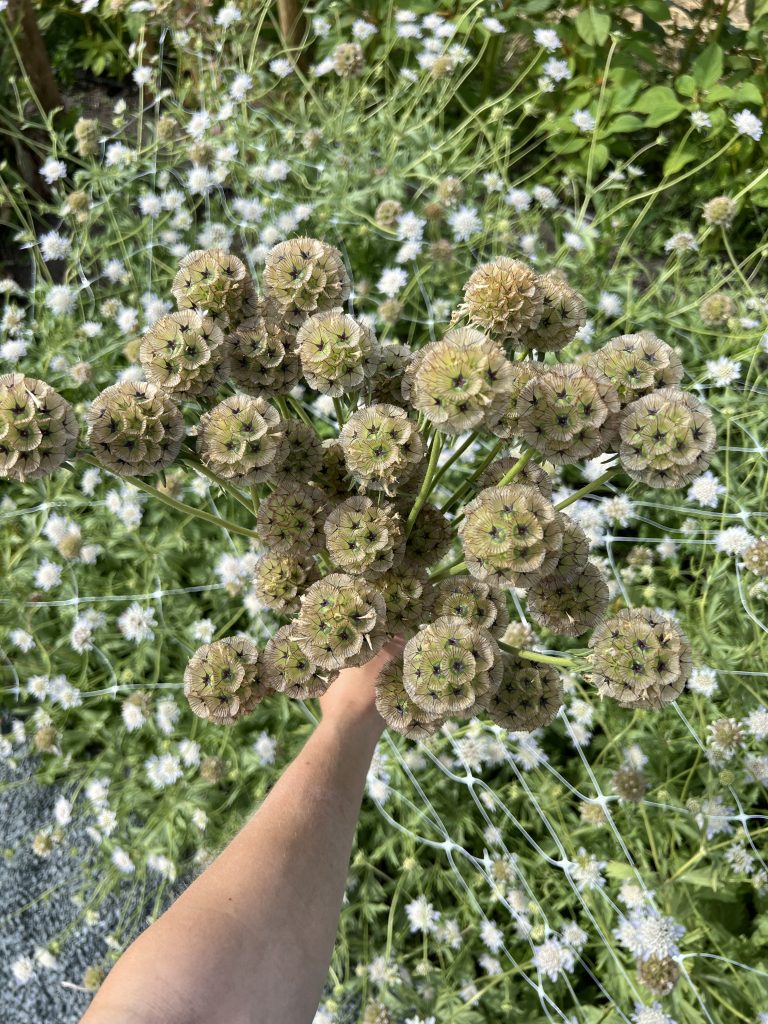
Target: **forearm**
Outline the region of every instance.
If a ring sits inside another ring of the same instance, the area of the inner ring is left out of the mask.
[[[382,725],[373,708],[354,708],[323,720],[252,819],[231,844],[162,917],[137,940],[109,975],[82,1024],[174,1023],[237,1024],[299,1024],[312,1021],[327,973],[366,774]],[[138,1000],[145,1016],[135,1012]]]

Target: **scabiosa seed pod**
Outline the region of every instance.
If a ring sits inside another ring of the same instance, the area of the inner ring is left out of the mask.
[[[271,552],[260,558],[255,568],[254,587],[257,596],[268,609],[290,613],[298,612],[300,605],[300,595],[310,581],[316,577],[315,566],[311,560],[294,554]]]
[[[421,350],[412,388],[412,404],[441,432],[455,434],[498,420],[506,407],[506,398],[513,385],[512,369],[500,346],[473,328],[458,328],[448,332],[442,340],[430,343]]]
[[[620,407],[618,396],[607,378],[591,368],[572,365],[561,365],[531,380],[521,391],[517,404],[517,413],[521,435],[525,441],[540,452],[555,465],[572,464],[582,459],[591,458],[603,451],[601,429],[610,415],[618,413]]]
[[[707,741],[712,759],[717,763],[732,758],[737,752],[743,741],[743,734],[741,726],[735,718],[721,718],[709,724],[707,730],[708,734]]]
[[[323,451],[322,442],[312,427],[299,420],[283,421],[284,434],[288,448],[287,456],[282,460],[277,468],[276,477],[277,482],[291,484],[297,481],[308,481],[317,476],[323,463]]]
[[[593,680],[600,694],[613,698],[623,707],[648,709],[661,707],[675,700],[683,690],[692,670],[691,649],[687,639],[680,628],[672,619],[649,608],[625,609],[598,625],[589,641]]]
[[[558,673],[552,666],[534,662],[504,651],[502,662],[502,679],[497,690],[481,701],[482,707],[497,724],[512,732],[530,732],[549,724],[554,720],[563,702],[562,682]]]
[[[349,496],[350,486],[344,452],[338,438],[330,438],[322,442],[322,462],[313,477],[312,482],[321,489],[330,507],[345,499]]]
[[[676,986],[680,977],[680,969],[672,957],[660,957],[652,955],[644,959],[639,959],[636,964],[637,977],[639,982],[654,996],[663,997],[670,994]]]
[[[513,383],[506,400],[501,417],[490,426],[490,431],[496,436],[504,439],[521,437],[521,428],[518,413],[518,400],[521,393],[528,384],[544,375],[546,368],[543,364],[527,360],[520,362],[510,362]]]
[[[499,686],[501,667],[500,649],[487,630],[474,627],[465,620],[456,616],[442,616],[422,628],[406,645],[403,658],[403,683],[407,693],[418,706],[431,715],[459,714],[468,711],[475,706],[479,697],[490,695]]]
[[[209,756],[204,758],[201,762],[199,771],[200,777],[203,781],[215,785],[221,783],[226,777],[228,770],[227,762],[222,758],[215,756]]]
[[[581,527],[566,515],[561,514],[561,523],[563,534],[562,546],[558,556],[556,568],[553,570],[562,582],[568,582],[576,578],[588,564],[590,548],[589,540]]]
[[[537,488],[547,499],[551,499],[552,493],[552,480],[548,473],[533,461],[528,461],[514,478],[516,483],[522,483]],[[484,471],[478,479],[478,488],[481,489],[498,485],[503,478],[519,461],[519,456],[511,456],[494,460]]]
[[[361,46],[357,43],[341,43],[334,50],[332,56],[334,70],[340,78],[353,78],[358,77],[362,74],[365,63],[364,53]]]
[[[434,262],[448,264],[453,260],[455,253],[455,246],[449,239],[440,238],[430,243],[429,248],[429,256]]]
[[[643,771],[629,764],[624,764],[613,773],[611,780],[612,787],[622,802],[641,804],[649,787]]]
[[[650,332],[645,331],[611,338],[603,347],[587,356],[587,364],[593,366],[612,383],[623,406],[656,389],[678,385],[683,378],[683,368],[680,358],[670,346]]]
[[[412,699],[405,688],[403,680],[404,665],[402,659],[393,659],[383,668],[377,679],[375,689],[375,700],[376,708],[388,727],[411,739],[418,740],[427,738],[435,733],[444,720],[441,716],[427,712]]]
[[[407,542],[405,557],[406,564],[415,568],[427,568],[438,563],[451,548],[453,537],[451,525],[446,516],[431,504],[425,504],[420,511]],[[407,518],[409,509],[405,509],[404,513]]]
[[[375,579],[375,584],[385,600],[387,619],[387,631],[391,634],[406,633],[410,634],[422,624],[423,614],[424,577],[423,573],[401,563]]]
[[[565,576],[555,573],[534,583],[528,591],[528,607],[531,618],[540,625],[555,633],[566,636],[579,636],[593,628],[605,612],[609,599],[608,585],[598,567],[588,562],[582,570],[574,575],[569,574]]]
[[[487,579],[501,587],[510,586],[527,587],[553,570],[562,546],[562,521],[551,503],[536,488],[516,483],[484,489],[465,507],[465,517],[458,530],[469,572],[478,579]]]
[[[665,388],[640,398],[627,407],[621,421],[620,429],[621,441],[619,453],[623,468],[632,478],[658,488],[676,488],[688,484],[707,468],[716,443],[716,437],[711,413],[705,405],[691,395],[673,388]]]
[[[404,374],[411,357],[411,350],[408,345],[397,343],[389,343],[379,346],[379,360],[374,374],[370,381],[370,404],[391,404],[398,405],[402,399],[402,383]]]
[[[554,352],[562,350],[569,344],[586,322],[587,316],[585,303],[581,295],[553,273],[539,277],[539,283],[543,300],[543,309],[541,317],[536,327],[520,333],[517,346],[535,349],[540,352]]]
[[[504,633],[509,620],[505,597],[502,591],[486,582],[468,577],[454,577],[441,580],[435,585],[430,612],[430,617],[452,616],[462,618],[474,626],[485,629],[498,636]]]
[[[17,373],[0,375],[0,477],[22,482],[50,475],[74,454],[79,436],[79,428],[71,405],[44,381]]]
[[[215,724],[232,725],[239,719],[251,712],[271,691],[265,680],[263,667],[259,659],[259,650],[251,640],[242,636],[232,636],[200,646],[188,663],[184,675],[184,692],[194,714]]]
[[[303,374],[311,388],[332,397],[339,397],[347,391],[360,387],[366,379],[373,375],[378,361],[378,344],[374,333],[367,325],[338,309],[313,314],[302,324],[297,334],[297,346],[301,361]]]
[[[304,653],[316,664],[325,669],[338,669],[364,664],[380,650],[386,640],[385,625],[386,607],[381,593],[366,580],[342,573],[332,573],[310,586],[303,596],[301,609],[291,634]]]
[[[77,146],[77,152],[78,156],[83,157],[97,155],[99,151],[99,140],[101,133],[98,121],[94,119],[80,117],[76,122],[73,131]]]
[[[245,265],[239,258],[220,249],[194,250],[182,259],[172,285],[172,292],[180,309],[190,309],[213,319],[223,327],[236,328],[241,319],[244,298],[252,283]]]
[[[257,530],[260,542],[272,553],[292,553],[311,554],[321,549],[324,543],[323,524],[326,511],[325,497],[315,485],[286,482],[273,490],[261,503],[257,517]]]
[[[756,539],[746,548],[743,555],[744,565],[747,570],[762,578],[768,578],[768,537],[764,536]]]
[[[377,207],[374,215],[374,219],[377,225],[384,229],[390,230],[394,228],[398,219],[403,214],[403,206],[398,200],[388,199],[380,202]]]
[[[228,362],[231,377],[238,387],[247,393],[259,395],[267,391],[274,393],[283,393],[294,385],[300,377],[300,362],[294,352],[295,335],[284,326],[277,304],[269,298],[261,297],[249,303],[248,315],[227,338]],[[290,372],[286,375],[286,365]]]
[[[714,293],[703,300],[699,307],[699,315],[706,326],[724,326],[735,313],[735,305],[733,299],[725,293]]]
[[[310,699],[322,696],[338,673],[322,670],[310,660],[292,636],[292,624],[280,627],[267,642],[262,657],[267,681],[273,689],[295,699]]]
[[[264,398],[245,395],[234,395],[222,401],[202,417],[199,424],[197,446],[202,462],[219,476],[239,486],[250,486],[272,477],[288,454],[288,446],[282,421],[279,414]]]
[[[149,381],[176,398],[193,398],[213,395],[228,374],[223,332],[211,318],[200,316],[192,310],[183,310],[163,316],[157,320],[141,340],[139,358]]]
[[[145,476],[169,467],[178,455],[184,434],[184,423],[180,412],[172,399],[153,384],[126,380],[111,386],[100,393],[91,405],[86,415],[88,426],[88,441],[100,463],[107,469],[119,475]]]
[[[438,202],[448,207],[453,206],[460,202],[464,195],[465,190],[463,184],[460,179],[454,176],[448,176],[439,181],[435,191],[435,195]]]
[[[349,297],[350,283],[341,255],[337,249],[319,240],[306,237],[300,237],[276,244],[266,256],[263,282],[266,293],[276,301],[283,315],[295,326],[300,326],[307,317],[315,313],[330,310],[339,306]]]
[[[733,199],[725,195],[721,195],[710,200],[704,205],[703,212],[703,219],[707,224],[726,228],[730,227],[737,213],[737,204]]]
[[[327,550],[335,565],[342,571],[356,575],[365,574],[369,577],[374,577],[385,572],[402,559],[404,543],[400,517],[390,504],[377,505],[370,498],[363,496],[352,496],[335,507],[326,520],[324,527]]]
[[[352,414],[339,434],[339,440],[349,472],[362,487],[393,494],[397,488],[412,476],[423,455],[423,446],[417,425],[409,419],[405,410],[393,405],[379,403],[363,408]]]
[[[494,336],[512,346],[518,346],[518,338],[539,326],[544,310],[544,295],[539,276],[529,267],[517,260],[506,257],[501,257],[493,262],[482,264],[471,275],[464,288],[464,301],[457,310],[458,316],[466,316],[472,324],[490,332]]]
[[[404,306],[402,302],[396,298],[389,298],[380,304],[378,308],[378,315],[381,321],[386,324],[392,325],[396,324],[403,314]]]

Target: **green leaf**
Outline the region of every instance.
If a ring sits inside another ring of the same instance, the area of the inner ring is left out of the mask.
[[[649,126],[657,126],[674,119],[684,108],[675,95],[674,91],[669,86],[655,86],[642,93],[632,108],[648,115],[646,123]]]
[[[698,86],[703,89],[709,89],[723,74],[723,51],[717,43],[712,42],[702,51],[693,63],[691,70]]]
[[[664,176],[673,175],[679,171],[689,163],[698,157],[696,150],[688,149],[677,149],[668,155],[664,163],[663,170]]]
[[[751,104],[762,105],[763,100],[761,91],[752,81],[746,81],[738,84],[733,90],[734,99],[739,103],[747,103]]]
[[[642,127],[644,123],[643,119],[632,114],[622,114],[611,121],[606,127],[604,134],[608,135],[616,133],[628,132],[636,130]]]
[[[732,99],[734,95],[734,90],[729,86],[723,83],[713,86],[707,93],[707,100],[710,102],[718,102]]]
[[[680,95],[687,97],[692,97],[696,90],[696,83],[694,78],[690,75],[680,75],[675,81],[675,88]]]
[[[608,37],[611,25],[610,15],[596,11],[591,6],[579,13],[575,20],[576,30],[583,41],[590,45],[603,45]]]
[[[646,16],[656,21],[666,21],[670,18],[669,4],[661,0],[643,0],[634,5]]]

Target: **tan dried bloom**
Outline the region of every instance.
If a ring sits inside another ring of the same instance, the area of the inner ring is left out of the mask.
[[[332,573],[310,586],[304,595],[300,613],[294,624],[292,636],[312,662],[326,669],[338,669],[364,664],[380,650],[386,640],[385,625],[386,607],[381,593],[365,579],[341,573]]]
[[[299,380],[301,373],[300,363],[295,350],[295,335],[284,322],[277,304],[267,297],[257,297],[248,303],[248,315],[227,338],[228,359],[230,375],[237,386],[247,393],[258,395],[266,393],[283,394],[290,390]]]
[[[554,720],[563,702],[562,682],[556,670],[551,666],[525,659],[515,654],[504,652],[502,659],[502,679],[497,691],[482,700],[482,706],[493,721],[512,732],[530,732],[549,724]]]
[[[673,957],[659,957],[652,955],[644,959],[638,959],[636,966],[638,981],[654,996],[663,997],[670,994],[676,986],[680,977],[680,970]]]
[[[458,433],[475,428],[482,423],[492,423],[500,418],[513,385],[513,372],[510,363],[499,345],[472,328],[459,328],[448,332],[442,340],[430,343],[420,351],[411,394],[413,407],[424,414],[437,430],[446,433]]]
[[[435,192],[436,198],[438,202],[448,207],[453,206],[460,202],[464,195],[465,189],[463,184],[460,179],[454,176],[447,176],[438,182]]]
[[[334,70],[340,78],[353,78],[358,77],[362,74],[365,64],[364,52],[358,43],[353,42],[339,44],[333,52],[332,57]]]
[[[642,332],[618,336],[611,339],[600,349],[588,356],[587,363],[593,366],[610,380],[618,394],[623,406],[642,396],[659,388],[679,385],[683,375],[683,368],[679,356],[669,345],[650,332]]]
[[[535,622],[555,633],[566,636],[579,636],[592,629],[605,613],[609,599],[608,586],[599,568],[589,561],[582,570],[575,574],[562,575],[555,573],[534,583],[527,593],[529,614]]]
[[[282,313],[292,325],[299,326],[308,316],[338,307],[349,297],[350,283],[341,255],[337,249],[319,240],[306,237],[300,237],[276,244],[266,257],[263,281],[266,293],[276,301]]]
[[[562,350],[569,344],[586,322],[587,316],[586,308],[583,297],[555,274],[549,274],[539,277],[539,284],[543,299],[543,308],[541,318],[536,327],[520,334],[517,346],[534,349],[540,352],[554,352]]]
[[[288,446],[282,421],[279,414],[265,399],[246,395],[234,395],[218,404],[202,417],[199,424],[197,446],[202,462],[218,476],[239,486],[250,486],[272,477],[288,455]]]
[[[79,428],[71,405],[44,381],[17,373],[0,375],[0,478],[10,479],[22,482],[50,475],[74,454],[79,436]]]
[[[142,476],[152,474],[168,467],[178,455],[184,434],[184,423],[180,412],[170,397],[153,384],[133,381],[123,381],[107,388],[97,396],[86,415],[88,426],[88,441],[96,457],[105,468],[119,475],[128,476]]]
[[[424,617],[424,592],[425,578],[422,571],[401,563],[375,579],[376,588],[381,592],[386,604],[387,632],[394,635],[401,633],[409,634],[420,626]]]
[[[703,212],[703,219],[707,224],[726,228],[730,227],[737,213],[737,204],[733,199],[725,195],[721,195],[710,200],[704,205]]]
[[[379,203],[374,214],[374,219],[377,225],[383,229],[392,230],[395,226],[398,219],[403,214],[403,209],[402,205],[398,200],[390,199],[386,199]]]
[[[724,326],[735,313],[735,304],[732,298],[726,293],[714,293],[703,300],[698,308],[702,321],[708,326]]]
[[[553,571],[563,583],[572,580],[587,566],[590,549],[589,541],[583,529],[565,514],[561,514],[561,523],[563,534],[563,540],[561,549],[558,555],[556,567]]]
[[[452,545],[453,539],[451,524],[445,515],[427,502],[420,511],[407,542],[405,557],[406,564],[414,568],[427,568],[440,562]],[[406,518],[411,508],[407,507],[402,511]]]
[[[288,450],[286,456],[277,467],[276,476],[277,483],[291,485],[299,481],[307,481],[316,477],[320,471],[323,464],[323,444],[314,429],[302,421],[290,419],[282,423]]]
[[[232,636],[200,646],[188,663],[184,675],[184,692],[192,710],[197,716],[217,724],[231,725],[254,709],[271,691],[264,678],[263,666],[259,663],[259,650],[252,641],[242,636]]]
[[[768,537],[764,536],[754,540],[744,552],[744,565],[747,570],[763,578],[768,578]]]
[[[399,343],[386,343],[379,346],[379,360],[374,374],[370,381],[370,403],[399,405],[402,400],[402,383],[404,374],[412,355],[411,350],[407,345]]]
[[[419,706],[409,695],[405,688],[403,680],[403,660],[398,658],[391,661],[384,667],[377,678],[375,690],[375,700],[376,708],[388,727],[411,739],[418,740],[424,739],[435,733],[444,720],[439,715],[431,714]]]
[[[390,298],[381,303],[378,308],[378,315],[383,323],[393,325],[401,318],[404,308],[403,302],[395,298]]]
[[[367,325],[338,309],[312,315],[301,326],[297,335],[297,346],[305,379],[312,389],[333,397],[339,397],[346,392],[359,387],[374,374],[378,361],[378,344],[374,333]]]
[[[254,590],[260,601],[269,609],[289,613],[298,612],[300,605],[300,595],[311,580],[316,577],[315,565],[311,560],[294,554],[271,552],[260,558],[256,565],[254,581]]]
[[[372,578],[389,570],[403,558],[404,541],[401,520],[391,504],[376,505],[370,498],[363,496],[353,496],[337,505],[326,520],[324,528],[328,553],[339,570],[356,575],[365,573],[367,577]]]
[[[518,347],[520,337],[538,327],[544,311],[544,295],[539,276],[532,269],[521,262],[507,257],[501,257],[492,262],[480,265],[469,278],[464,290],[464,301],[457,311],[459,315],[468,317],[472,324],[486,330],[506,343]]]
[[[312,699],[321,696],[326,690],[338,673],[326,671],[312,663],[292,636],[292,624],[279,628],[268,641],[262,656],[266,678],[273,689],[295,699]]]
[[[552,479],[549,474],[536,463],[530,459],[515,476],[513,481],[535,487],[549,500],[552,495]],[[519,456],[516,455],[493,460],[478,479],[477,485],[479,489],[496,486],[503,478],[519,461]]]
[[[326,511],[325,497],[318,488],[312,485],[287,482],[278,487],[261,502],[257,517],[257,532],[261,543],[272,553],[299,553],[308,555],[321,549],[324,543],[323,524]]]
[[[149,381],[176,398],[194,398],[213,395],[228,375],[223,332],[212,319],[200,316],[192,310],[182,310],[164,316],[154,323],[141,341],[139,357]]]
[[[339,443],[343,451],[347,467],[354,479],[366,489],[380,490],[393,495],[400,485],[411,478],[423,455],[423,446],[417,424],[410,420],[404,410],[394,405],[376,404],[359,410],[350,417],[339,434]]]
[[[100,126],[97,120],[89,118],[80,117],[76,122],[73,131],[74,136],[77,144],[76,148],[78,156],[83,157],[97,155],[99,152],[99,141],[101,133]]]
[[[612,787],[619,797],[621,801],[639,804],[643,802],[648,788],[648,783],[642,770],[629,764],[624,764],[614,772],[611,781]]]
[[[430,617],[453,616],[464,619],[473,626],[485,629],[498,637],[503,634],[508,624],[509,618],[505,598],[502,591],[490,584],[480,580],[464,576],[446,578],[435,584],[430,611]]]
[[[510,362],[512,374],[512,386],[506,398],[505,404],[500,418],[490,426],[490,431],[496,436],[504,439],[521,437],[521,427],[518,415],[518,400],[521,393],[528,384],[544,375],[546,368],[543,364],[529,360]]]
[[[253,286],[246,267],[239,258],[220,249],[194,250],[182,259],[172,285],[172,292],[180,309],[191,309],[203,316],[208,316],[222,327],[233,329],[240,323],[245,296]]]

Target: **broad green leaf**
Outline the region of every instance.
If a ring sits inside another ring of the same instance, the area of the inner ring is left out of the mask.
[[[656,21],[664,21],[668,20],[670,15],[669,8],[669,4],[661,0],[640,0],[642,1],[633,5],[638,8],[644,15]]]
[[[699,155],[696,150],[690,149],[675,149],[665,160],[663,168],[663,172],[665,176],[674,175]]]
[[[604,134],[607,135],[637,130],[644,125],[643,119],[633,114],[622,114],[611,121],[606,127]]]
[[[707,100],[710,102],[719,102],[732,99],[734,95],[734,90],[730,87],[723,83],[713,86],[707,93]]]
[[[696,80],[690,75],[680,75],[675,81],[675,88],[680,95],[687,97],[692,97],[696,90]]]
[[[578,33],[584,42],[591,45],[602,45],[608,37],[611,24],[610,16],[604,13],[596,11],[591,6],[580,12],[574,21]]]
[[[717,43],[712,42],[702,51],[693,63],[691,70],[698,87],[708,90],[723,74],[723,51]]]
[[[762,94],[760,90],[753,82],[747,81],[738,84],[733,90],[733,95],[735,100],[740,103],[745,103],[754,104],[762,106],[763,100]]]
[[[654,86],[642,93],[634,103],[632,109],[648,114],[653,114],[660,109],[673,110],[677,113],[682,107],[673,90],[667,86]]]

